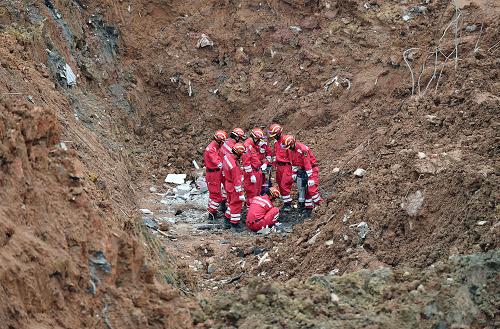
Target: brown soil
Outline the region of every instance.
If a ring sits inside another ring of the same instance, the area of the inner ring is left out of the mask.
[[[306,296],[310,288],[301,284],[312,275],[334,273],[356,276],[359,269],[414,268],[415,273],[456,254],[486,253],[495,259],[500,242],[499,117],[500,102],[498,34],[500,11],[497,1],[457,1],[457,9],[449,1],[369,1],[203,1],[47,1],[4,1],[0,7],[0,236],[0,319],[6,328],[176,328],[193,326],[294,327],[296,322],[246,321],[228,318],[219,291],[241,288],[254,281],[283,281],[288,295]],[[184,217],[161,234],[144,227],[138,208],[150,208],[156,217],[164,207],[149,189],[152,185],[165,192],[162,182],[166,173],[185,172],[194,175],[191,160],[199,161],[213,129],[264,125],[278,121],[313,149],[320,162],[321,188],[326,200],[310,220],[296,226],[291,233],[261,237],[221,230],[197,230],[197,217]],[[390,279],[382,284],[399,292],[368,300],[367,308],[358,311],[369,317],[369,306],[383,302],[388,311],[402,303],[416,310],[415,302],[400,298],[399,281]],[[480,318],[472,327],[498,324],[498,315],[482,308],[474,298]],[[451,317],[419,322],[397,320],[422,327],[444,324],[472,324]],[[306,312],[300,325],[329,326],[315,312]],[[77,85],[69,88],[60,73],[67,62],[77,76]],[[196,43],[203,32],[214,42],[214,47],[196,48]],[[370,226],[366,239],[360,239],[354,225],[364,221]],[[372,323],[340,322],[335,326],[385,326],[385,320]],[[462,272],[461,265],[452,262],[442,273]],[[446,302],[445,312],[461,302],[458,297]],[[431,291],[441,291],[436,276],[431,281]],[[269,302],[266,292],[252,311]],[[367,170],[363,178],[353,177],[357,167]],[[408,22],[402,17],[417,5],[426,9],[414,9]],[[291,304],[286,319],[303,304]],[[245,295],[260,288],[251,283]],[[412,211],[407,208],[411,203],[422,203]],[[348,298],[355,300],[350,291],[340,290]],[[415,84],[407,65],[413,69]],[[488,257],[477,256],[487,264]]]

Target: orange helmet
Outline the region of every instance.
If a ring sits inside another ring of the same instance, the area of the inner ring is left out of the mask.
[[[269,188],[269,192],[268,192],[271,197],[274,198],[278,198],[282,195],[281,194],[278,187],[273,186]]]
[[[264,138],[264,133],[262,129],[258,128],[253,128],[250,133],[251,137],[257,140]]]
[[[231,133],[231,135],[233,135],[238,138],[243,139],[245,134],[242,128],[234,128]]]
[[[282,126],[278,124],[272,124],[270,127],[268,132],[270,137],[275,137],[277,135],[281,134],[283,130]]]
[[[296,140],[294,136],[290,135],[287,135],[283,136],[283,144],[287,149],[295,146]]]
[[[246,148],[244,144],[242,143],[236,143],[233,147],[232,149],[233,153],[239,156],[240,156],[246,152]]]
[[[214,138],[215,141],[220,142],[224,142],[228,137],[228,133],[222,130],[217,130],[214,134],[213,138]]]

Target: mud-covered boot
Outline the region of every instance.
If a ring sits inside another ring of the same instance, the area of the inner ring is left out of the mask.
[[[285,212],[290,212],[292,209],[291,203],[286,203],[281,207],[280,211]]]
[[[232,225],[230,221],[227,217],[224,216],[223,223],[223,229],[228,230],[232,228]]]
[[[303,211],[305,208],[305,202],[298,202],[298,210],[299,212],[303,212]]]
[[[217,214],[214,214],[209,212],[208,214],[208,218],[207,219],[212,222],[213,220],[214,222],[217,218]]]
[[[231,227],[231,230],[236,233],[240,233],[245,230],[244,224],[241,223],[241,221],[237,222],[239,223],[233,224],[235,223],[230,223]]]
[[[218,210],[223,213],[227,210],[227,206],[225,201],[224,201],[220,203]]]

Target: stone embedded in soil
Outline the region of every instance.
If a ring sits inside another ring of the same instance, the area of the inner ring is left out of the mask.
[[[150,187],[149,191],[152,193],[156,193],[157,192],[157,188],[153,186],[151,187]]]
[[[424,197],[423,193],[419,190],[418,189],[415,193],[409,194],[407,198],[400,205],[402,209],[406,211],[409,216],[414,217],[418,216],[420,213],[422,206],[424,202]]]
[[[364,177],[364,176],[366,172],[366,170],[361,168],[357,168],[354,172],[354,176],[360,178]]]

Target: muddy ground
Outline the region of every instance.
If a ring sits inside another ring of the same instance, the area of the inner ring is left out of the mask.
[[[0,2],[0,265],[0,321],[8,328],[177,328],[184,327],[301,328],[358,327],[491,328],[498,327],[499,167],[499,5],[494,1],[319,1],[271,0],[262,2],[210,0],[199,3],[180,1],[6,1]],[[320,162],[321,191],[326,201],[309,220],[289,223],[287,233],[262,236],[216,229],[199,229],[210,225],[201,203],[174,205],[161,202],[172,187],[163,183],[166,174],[184,172],[196,179],[192,159],[202,163],[202,152],[214,129],[240,126],[247,129],[277,121],[312,148]],[[196,47],[202,33],[211,39],[213,46]],[[370,228],[362,239],[357,225],[363,221]],[[363,178],[352,175],[358,167],[367,170]],[[151,228],[151,222],[164,223],[160,231]],[[77,78],[72,84],[66,63]],[[139,209],[151,209],[146,217]]]

